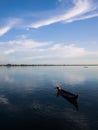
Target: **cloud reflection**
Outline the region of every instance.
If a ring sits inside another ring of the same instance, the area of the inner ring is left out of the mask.
[[[5,97],[2,95],[0,95],[0,104],[3,104],[8,105],[9,104],[9,100]]]

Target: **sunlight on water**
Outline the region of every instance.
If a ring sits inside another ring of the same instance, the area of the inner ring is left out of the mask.
[[[5,129],[34,129],[44,129],[67,130],[97,130],[98,128],[98,72],[98,67],[95,67],[91,66],[87,68],[85,68],[82,66],[49,66],[45,67],[41,66],[42,67],[36,66],[38,67],[9,67],[11,68],[4,67],[0,67],[0,124],[2,128],[2,130]],[[57,85],[61,85],[64,91],[63,91],[58,94],[58,90],[56,89]],[[69,92],[73,94],[78,95],[77,99],[74,98],[73,95],[69,94]],[[72,97],[69,96],[71,95]]]

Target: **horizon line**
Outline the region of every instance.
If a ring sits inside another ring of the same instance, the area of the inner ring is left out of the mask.
[[[98,66],[98,64],[0,64],[0,66],[10,66],[8,67],[13,66]]]

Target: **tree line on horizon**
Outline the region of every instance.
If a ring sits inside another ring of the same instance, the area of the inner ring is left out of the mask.
[[[14,66],[98,66],[98,64],[0,64],[0,66],[5,66],[9,67]]]

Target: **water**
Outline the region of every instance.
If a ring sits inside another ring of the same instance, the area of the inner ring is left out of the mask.
[[[0,130],[11,129],[16,130],[23,129],[30,130],[32,129],[37,130],[37,129],[50,130],[98,130],[98,67],[93,67],[89,66],[88,68],[84,68],[83,66],[56,66],[58,67],[52,66],[45,66],[47,67],[41,66],[37,66],[33,67],[0,67]],[[76,94],[78,94],[78,98],[76,101],[76,105],[65,98],[61,95],[57,96],[57,91],[56,87],[57,85],[61,85],[63,89],[69,92]]]

